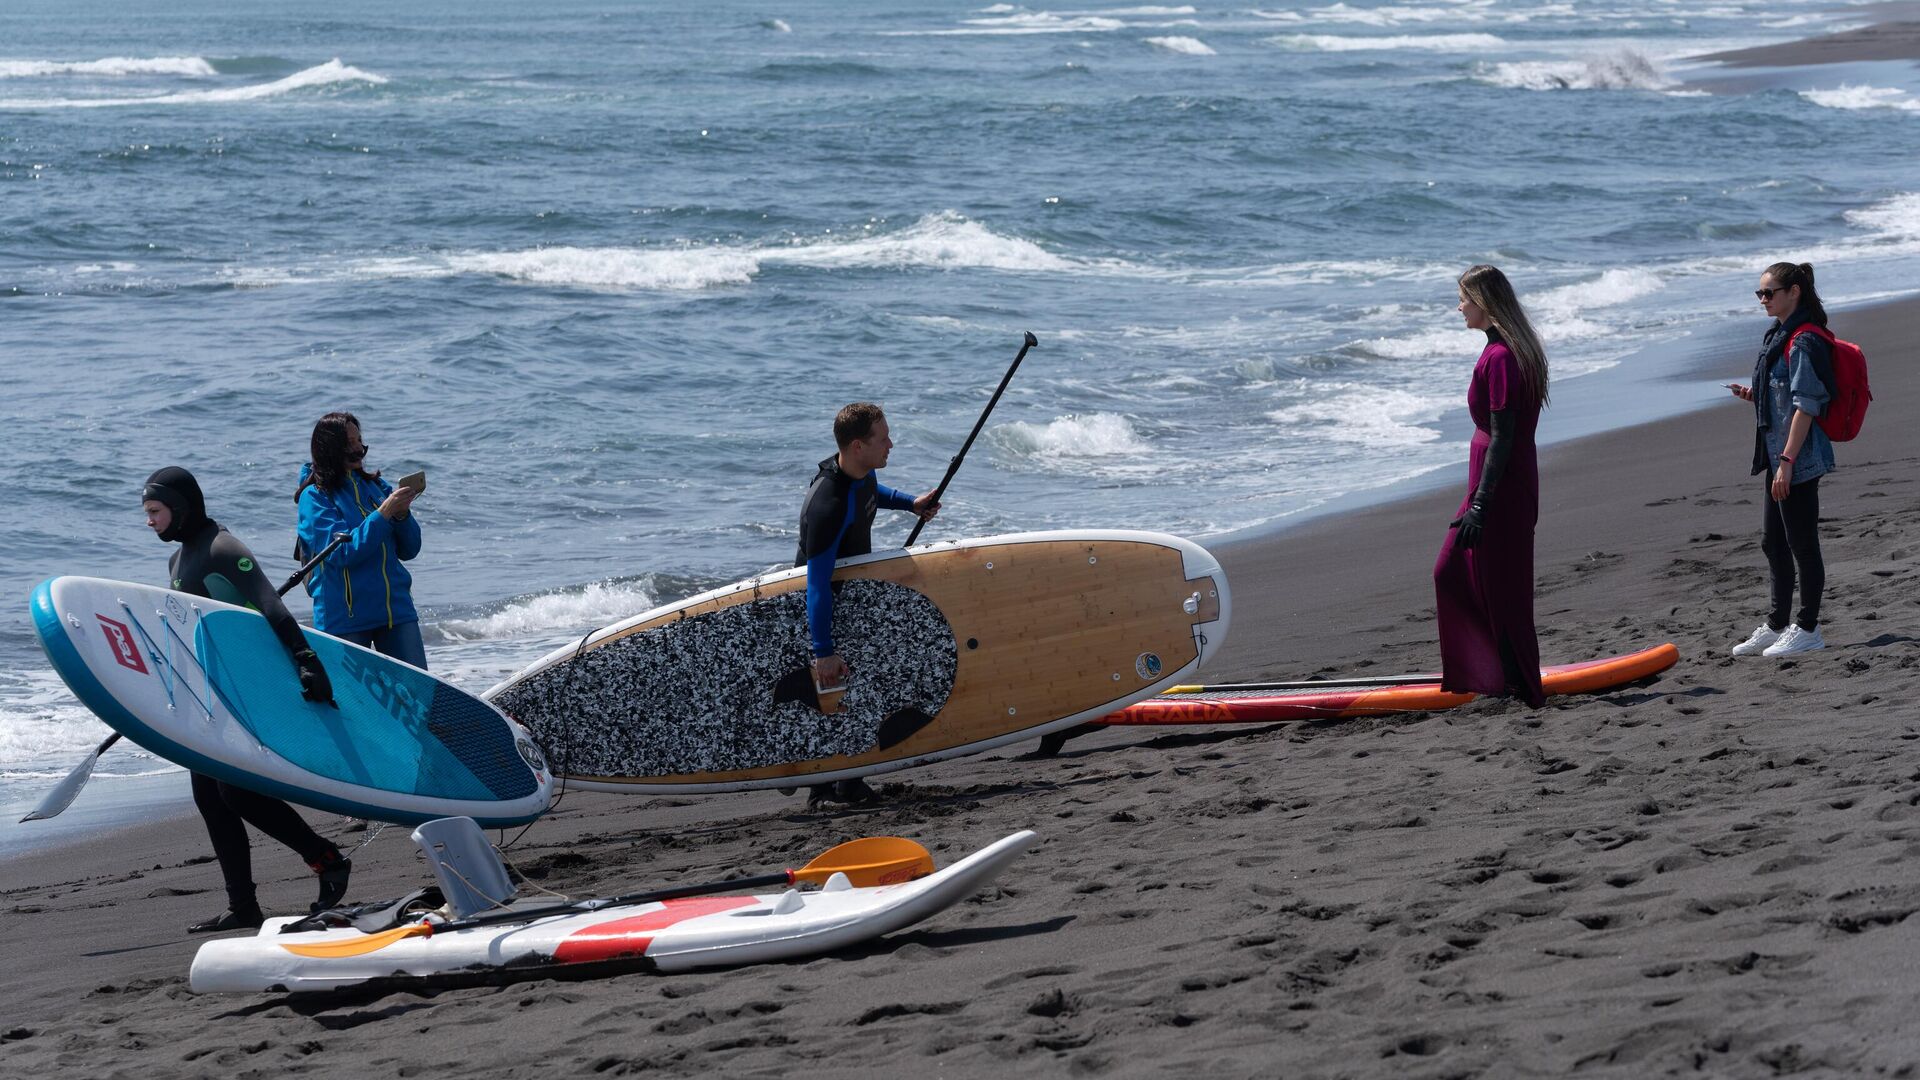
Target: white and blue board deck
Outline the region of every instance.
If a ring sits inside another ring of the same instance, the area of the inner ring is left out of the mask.
[[[1223,644],[1231,613],[1226,577],[1217,560],[1196,543],[1165,534],[1139,531],[1081,530],[1014,534],[943,542],[843,559],[835,570],[834,641],[852,669],[842,711],[826,715],[816,707],[806,669],[811,654],[804,609],[806,568],[786,570],[727,586],[602,628],[530,665],[484,695],[537,737],[568,786],[625,793],[713,792],[810,784],[907,768],[1027,740],[1106,715],[1182,682]]]
[[[53,667],[82,702],[130,741],[169,761],[232,784],[313,808],[398,824],[417,824],[445,816],[467,816],[488,827],[524,824],[543,814],[551,801],[553,779],[538,748],[521,727],[488,703],[418,668],[304,627],[304,635],[328,671],[338,707],[304,701],[292,662],[263,616],[242,607],[147,585],[85,577],[57,577],[36,587],[30,605],[37,635]]]

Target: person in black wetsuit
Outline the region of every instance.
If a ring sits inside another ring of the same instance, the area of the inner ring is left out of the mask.
[[[142,496],[148,524],[163,541],[181,544],[170,560],[170,588],[250,608],[263,614],[288,653],[303,696],[310,701],[332,704],[333,696],[328,674],[245,544],[207,516],[202,491],[192,474],[180,467],[166,467],[148,477]],[[332,843],[319,836],[295,810],[285,802],[196,773],[191,774],[194,801],[205,822],[225,880],[229,909],[223,914],[189,926],[189,932],[199,933],[258,927],[263,921],[251,872],[250,845],[243,823],[250,823],[296,852],[320,878],[315,912],[336,906],[345,894],[352,863]]]
[[[834,648],[832,638],[833,591],[830,583],[838,559],[871,553],[871,527],[879,508],[907,511],[929,520],[940,510],[931,491],[916,498],[880,484],[874,474],[887,463],[892,444],[884,413],[876,403],[853,403],[840,410],[832,426],[839,452],[821,462],[809,487],[801,511],[796,566],[807,566],[806,614],[813,653],[813,677],[818,686],[844,684],[849,669]],[[876,795],[863,780],[856,778],[810,788],[809,805],[835,801],[857,804],[872,801]]]

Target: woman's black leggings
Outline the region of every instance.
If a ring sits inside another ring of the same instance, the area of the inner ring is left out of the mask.
[[[251,824],[292,850],[312,866],[337,850],[334,844],[319,836],[291,806],[280,800],[240,788],[195,772],[191,774],[193,798],[206,824],[224,878],[230,911],[243,912],[258,908],[252,876],[249,841],[243,823]]]
[[[1792,621],[1806,631],[1816,630],[1824,587],[1824,565],[1818,537],[1819,498],[1818,493],[1819,477],[1791,485],[1787,499],[1775,502],[1771,493],[1771,477],[1762,475],[1767,482],[1763,492],[1764,527],[1762,548],[1768,560],[1771,575],[1772,608],[1767,625],[1778,632],[1789,624],[1797,575],[1802,604]]]

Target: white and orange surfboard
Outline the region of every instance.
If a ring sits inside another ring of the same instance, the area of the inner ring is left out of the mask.
[[[635,970],[664,973],[788,960],[831,952],[909,926],[967,898],[1010,866],[1037,838],[1032,831],[1019,831],[927,877],[890,885],[855,887],[837,873],[820,890],[745,896],[704,896],[527,918],[524,922],[482,926],[403,938],[364,952],[355,943],[376,937],[350,927],[283,933],[296,918],[272,918],[253,936],[212,940],[199,949],[190,968],[190,988],[197,993],[326,991],[365,985],[410,988]]]

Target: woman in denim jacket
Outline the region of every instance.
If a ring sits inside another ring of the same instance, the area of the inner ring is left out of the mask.
[[[1733,393],[1756,407],[1756,432],[1752,473],[1767,473],[1762,546],[1770,568],[1773,604],[1766,621],[1732,649],[1732,655],[1779,657],[1825,648],[1818,620],[1824,585],[1824,566],[1818,538],[1818,479],[1835,467],[1831,441],[1815,421],[1828,407],[1832,374],[1831,347],[1822,336],[1803,328],[1827,326],[1827,315],[1817,293],[1812,265],[1781,262],[1766,268],[1756,295],[1775,321],[1765,337],[1750,386],[1728,384]],[[1791,612],[1797,572],[1801,603],[1797,612]]]

